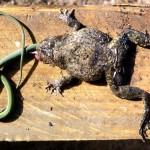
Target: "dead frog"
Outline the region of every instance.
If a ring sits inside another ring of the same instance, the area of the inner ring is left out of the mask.
[[[52,92],[56,91],[61,93],[61,87],[71,82],[74,77],[83,81],[94,81],[99,80],[105,73],[106,80],[110,88],[115,95],[123,99],[142,99],[144,103],[144,112],[139,131],[139,133],[142,137],[144,142],[147,136],[146,131],[148,130],[150,123],[150,94],[143,90],[137,87],[133,87],[128,85],[124,85],[122,81],[124,77],[123,75],[124,61],[127,56],[128,48],[131,42],[142,47],[150,48],[150,37],[147,33],[145,34],[130,28],[123,30],[117,37],[113,39],[106,34],[96,29],[91,28],[87,28],[80,23],[74,16],[74,10],[66,11],[68,10],[60,10],[60,14],[59,18],[63,20],[66,24],[73,28],[75,31],[69,34],[62,35],[58,36],[50,37],[41,42],[38,46],[35,55],[37,59],[42,61],[53,66],[57,66],[62,69],[66,69],[69,75],[57,80],[53,82],[49,82],[46,87],[47,90],[52,90]]]

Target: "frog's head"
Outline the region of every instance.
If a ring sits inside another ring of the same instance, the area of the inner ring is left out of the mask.
[[[61,46],[63,36],[58,36],[54,37],[51,37],[46,39],[40,43],[39,43],[35,52],[32,52],[32,54],[34,54],[36,59],[43,62],[43,63],[50,64],[52,66],[58,66],[62,68],[63,67],[64,67],[63,59],[62,54],[60,48],[60,44]]]
[[[41,61],[46,64],[49,64],[54,66],[54,64],[53,51],[50,49],[51,50],[45,49],[46,50],[42,49],[38,48],[40,49],[38,49],[35,51],[30,53],[34,55],[36,60]]]
[[[54,56],[55,46],[55,42],[54,38],[48,38],[46,39],[40,43],[38,45],[36,49],[36,51],[32,52],[37,60],[42,61],[44,63],[49,64],[54,66]]]

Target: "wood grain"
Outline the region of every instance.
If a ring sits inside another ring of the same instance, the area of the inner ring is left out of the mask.
[[[0,123],[0,141],[37,141],[60,140],[95,140],[140,139],[138,131],[143,109],[143,105],[142,101],[130,101],[117,98],[104,83],[102,85],[98,83],[94,84],[86,83],[84,82],[69,86],[64,90],[63,95],[64,97],[54,94],[46,93],[44,88],[47,81],[52,81],[61,77],[67,73],[56,67],[51,67],[40,62],[38,63],[31,57],[27,55],[23,71],[23,85],[20,91],[16,91],[15,108],[13,113],[8,120]],[[142,6],[137,7],[127,6],[103,7],[105,6],[89,6],[79,7],[71,6],[66,9],[76,8],[75,16],[84,24],[90,27],[97,28],[113,37],[117,35],[122,29],[128,27],[129,24],[136,29],[143,32],[146,30],[150,32],[150,9]],[[26,25],[30,34],[26,30],[26,45],[31,44],[32,42],[39,42],[49,36],[64,34],[73,31],[57,18],[60,7],[45,7],[41,6],[27,7],[19,7],[1,6],[0,10],[9,13],[14,16]],[[134,73],[131,81],[131,85],[139,87],[149,92],[150,92],[150,50],[138,47],[135,60]],[[1,16],[0,27],[0,54],[1,58],[7,55],[11,52],[19,48],[18,46],[21,40],[21,34],[17,27],[11,21]],[[16,61],[7,66],[4,70],[5,74],[15,82],[16,84],[19,78],[19,61]],[[0,103],[1,108],[5,104],[6,98],[6,94],[4,89],[1,94]]]

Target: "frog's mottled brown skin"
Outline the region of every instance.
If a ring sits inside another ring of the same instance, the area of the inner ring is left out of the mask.
[[[48,90],[52,89],[52,93],[55,90],[61,93],[61,87],[68,83],[70,83],[73,78],[76,78],[85,81],[95,81],[99,79],[104,75],[106,76],[106,80],[112,91],[115,95],[123,99],[142,99],[144,103],[144,112],[139,132],[144,142],[146,137],[146,132],[150,123],[150,94],[145,91],[141,89],[136,87],[132,87],[128,85],[123,85],[122,78],[124,78],[123,73],[124,64],[124,60],[127,56],[128,48],[131,42],[137,45],[144,47],[150,47],[150,37],[147,33],[145,34],[130,28],[122,31],[117,37],[113,39],[106,34],[96,29],[89,28],[85,28],[82,24],[72,17],[73,11],[74,10],[68,11],[67,10],[63,11],[61,9],[59,18],[66,22],[69,26],[73,27],[75,31],[72,33],[48,38],[41,42],[37,48],[38,56],[44,62],[67,70],[69,75],[53,82],[48,83],[46,89]]]

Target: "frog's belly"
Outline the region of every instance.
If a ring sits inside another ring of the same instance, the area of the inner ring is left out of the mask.
[[[68,53],[65,55],[69,55],[65,58],[67,58],[66,65],[67,63],[67,68],[66,68],[70,75],[71,75],[84,81],[93,81],[97,80],[101,78],[104,71],[105,62],[108,62],[105,60],[106,58],[105,56],[104,58],[103,49],[96,49],[92,47],[88,47],[84,45],[82,45],[76,46],[76,44],[74,48],[73,45],[71,50],[69,49]]]
[[[93,67],[93,68],[87,65],[70,64],[68,68],[67,69],[67,70],[70,75],[75,77],[81,80],[86,81],[94,81],[98,80],[102,77],[103,73],[103,69],[102,71],[101,67],[96,67],[98,66]]]

